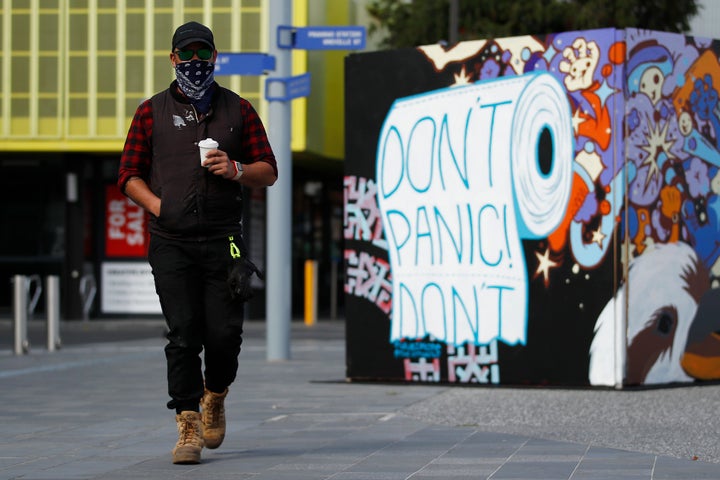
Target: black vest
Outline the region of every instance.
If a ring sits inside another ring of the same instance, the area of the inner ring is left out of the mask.
[[[219,149],[225,151],[230,159],[244,163],[241,157],[241,130],[242,124],[240,98],[234,93],[216,84],[210,111],[200,122],[193,105],[182,101],[182,97],[175,93],[176,85],[174,81],[170,88],[152,97],[152,164],[150,180],[150,188],[162,200],[159,218],[151,215],[150,232],[166,238],[185,240],[198,240],[215,238],[241,233],[242,207],[242,188],[239,183],[214,175],[201,165],[198,144],[200,140],[210,137],[219,142]]]

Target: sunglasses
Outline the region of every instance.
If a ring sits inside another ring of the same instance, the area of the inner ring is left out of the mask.
[[[187,61],[192,59],[195,54],[201,60],[208,60],[212,58],[213,54],[213,49],[201,48],[200,49],[194,50],[192,49],[178,50],[174,52],[181,61]]]

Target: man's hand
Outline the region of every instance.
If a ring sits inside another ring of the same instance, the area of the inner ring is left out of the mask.
[[[237,173],[237,169],[232,161],[224,151],[218,149],[216,150],[212,150],[207,154],[206,158],[203,162],[203,164],[212,174],[220,176],[226,179],[232,179]]]
[[[253,292],[251,286],[251,278],[254,272],[261,280],[264,278],[262,272],[248,259],[243,256],[233,261],[228,277],[228,284],[233,299],[237,299],[242,302],[246,302],[253,297]]]

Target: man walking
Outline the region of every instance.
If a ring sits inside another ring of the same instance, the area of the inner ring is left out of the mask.
[[[175,410],[179,437],[173,452],[173,464],[195,464],[201,462],[201,448],[218,448],[225,434],[224,400],[236,375],[242,338],[243,302],[248,300],[250,276],[258,271],[248,259],[242,232],[242,186],[258,188],[273,185],[278,175],[276,161],[261,120],[249,102],[215,82],[213,73],[217,54],[212,30],[196,22],[189,22],[177,28],[173,36],[170,57],[176,78],[167,89],[156,94],[138,107],[130,126],[120,162],[118,185],[126,195],[150,214],[150,242],[148,256],[162,310],[168,326],[166,352],[169,401],[168,408]],[[201,157],[199,144],[210,148]]]

